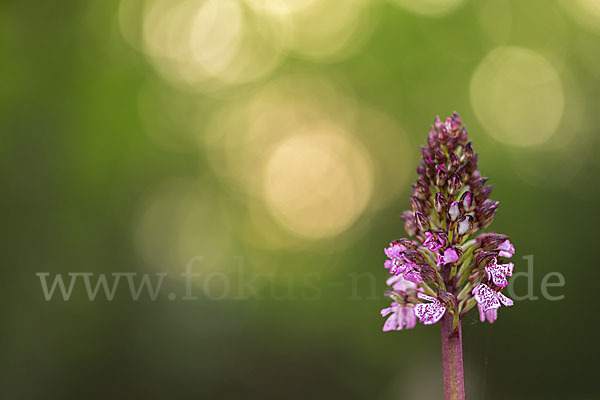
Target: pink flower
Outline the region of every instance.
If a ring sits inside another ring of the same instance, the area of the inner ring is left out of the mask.
[[[391,259],[384,262],[384,267],[389,270],[390,273],[400,276],[407,280],[417,284],[423,281],[423,280],[420,274],[420,267],[406,258],[402,253],[408,249],[402,245],[392,244],[388,248],[384,249],[384,253]]]
[[[507,264],[496,264],[497,260],[494,258],[493,262],[485,267],[485,270],[487,273],[488,280],[493,282],[496,285],[502,287],[506,287],[508,282],[506,276],[512,276],[514,265],[512,262]]]
[[[497,318],[497,309],[490,309],[486,311],[483,311],[483,307],[482,306],[478,304],[478,306],[480,317],[481,322],[483,322],[487,319],[489,323],[493,323]]]
[[[431,303],[424,303],[416,304],[414,308],[414,313],[424,325],[429,325],[434,324],[440,320],[446,311],[446,307],[437,299],[420,292],[416,295],[421,299],[431,301]]]
[[[449,248],[445,250],[443,255],[439,255],[439,252],[437,255],[437,266],[439,267],[449,263],[457,262],[459,257],[457,252],[453,249]]]
[[[392,243],[388,248],[384,249],[384,252],[388,258],[393,259],[397,257],[400,257],[400,254],[407,249],[407,248],[398,244]]]
[[[390,286],[396,291],[406,291],[412,289],[417,290],[417,285],[413,282],[405,279],[399,275],[395,275],[386,280],[386,285]]]
[[[488,310],[500,308],[501,304],[503,304],[506,306],[511,306],[514,304],[512,300],[508,298],[501,293],[495,291],[488,286],[484,284],[480,284],[472,290],[472,293],[481,310],[484,312],[488,311]]]
[[[381,315],[384,317],[391,314],[385,322],[383,327],[383,331],[397,330],[401,330],[404,328],[409,329],[413,328],[416,324],[416,320],[415,313],[412,307],[404,306],[400,305],[394,301],[390,307],[381,310]]]
[[[499,256],[508,258],[512,257],[513,254],[515,254],[515,250],[513,245],[512,245],[508,239],[502,243],[497,249],[500,250],[499,255]]]
[[[427,239],[423,242],[423,246],[428,248],[430,251],[434,252],[438,250],[445,245],[445,241],[443,239],[436,235],[430,232],[425,232]]]

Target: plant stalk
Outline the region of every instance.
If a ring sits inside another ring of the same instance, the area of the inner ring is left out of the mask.
[[[444,382],[444,400],[465,400],[464,376],[462,346],[462,335],[460,319],[458,319],[458,323],[455,330],[453,330],[454,317],[447,312],[443,317],[441,321],[442,345],[443,370]]]

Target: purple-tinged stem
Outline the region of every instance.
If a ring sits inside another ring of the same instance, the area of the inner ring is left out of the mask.
[[[458,320],[457,328],[453,331],[453,323],[454,317],[447,312],[441,320],[442,346],[443,369],[444,383],[444,400],[465,400],[463,360],[462,347],[462,334],[460,320]]]

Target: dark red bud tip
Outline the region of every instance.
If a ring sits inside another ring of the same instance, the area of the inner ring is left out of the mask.
[[[430,230],[430,223],[428,217],[420,211],[416,211],[415,213],[415,217],[417,224],[418,229],[423,232]]]
[[[420,265],[420,274],[425,283],[430,283],[436,281],[437,275],[434,269],[430,266],[426,264],[422,265]]]
[[[405,211],[402,216],[401,218],[403,222],[405,230],[409,236],[415,236],[417,232],[417,228],[415,218],[413,212],[409,211]]]
[[[450,178],[450,180],[449,191],[451,195],[459,191],[462,186],[462,182],[459,176],[455,174]]]
[[[405,259],[410,262],[416,264],[426,264],[426,262],[422,255],[417,251],[415,250],[410,249],[405,251],[402,254]]]
[[[419,245],[418,243],[408,239],[404,238],[399,238],[401,239],[397,239],[392,242],[391,241],[391,245],[395,245],[393,244],[399,245],[405,247],[409,249],[416,249]]]
[[[413,212],[421,211],[422,213],[425,209],[425,206],[424,201],[419,198],[416,196],[412,195],[411,197],[410,195],[410,202]]]
[[[439,192],[435,196],[434,200],[434,204],[436,211],[440,214],[446,209],[447,201],[443,194]]]
[[[483,251],[478,253],[476,260],[477,265],[480,266],[486,266],[492,263],[493,263],[494,259],[497,257],[498,253],[497,251]]]
[[[492,233],[488,233],[486,234],[482,234],[477,237],[477,241],[480,243],[481,247],[487,250],[492,250],[496,249],[510,237],[502,234]]]
[[[471,191],[466,191],[461,197],[459,201],[459,202],[466,213],[472,210],[473,202],[473,196]]]
[[[438,290],[437,296],[439,301],[445,305],[447,307],[455,307],[456,305],[456,300],[455,296],[451,293],[446,291],[440,290]]]

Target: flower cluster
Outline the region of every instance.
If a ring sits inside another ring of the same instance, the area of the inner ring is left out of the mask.
[[[513,302],[501,293],[513,271],[513,262],[504,263],[503,259],[510,258],[516,251],[506,235],[494,233],[486,233],[473,237],[476,232],[486,228],[491,224],[499,203],[490,199],[492,185],[486,185],[488,178],[482,177],[478,169],[478,154],[474,153],[472,144],[459,116],[454,112],[444,123],[437,117],[431,128],[426,147],[421,147],[422,158],[417,169],[418,177],[410,197],[411,211],[405,211],[402,216],[405,230],[412,239],[403,238],[391,242],[384,252],[387,257],[384,266],[392,276],[386,283],[392,288],[386,293],[393,301],[391,306],[380,311],[383,316],[389,316],[384,325],[383,331],[407,329],[416,326],[416,318],[425,325],[437,323],[447,312],[454,316],[455,325],[471,309],[477,304],[481,321],[494,322],[497,318],[497,310],[502,306],[512,306]]]

